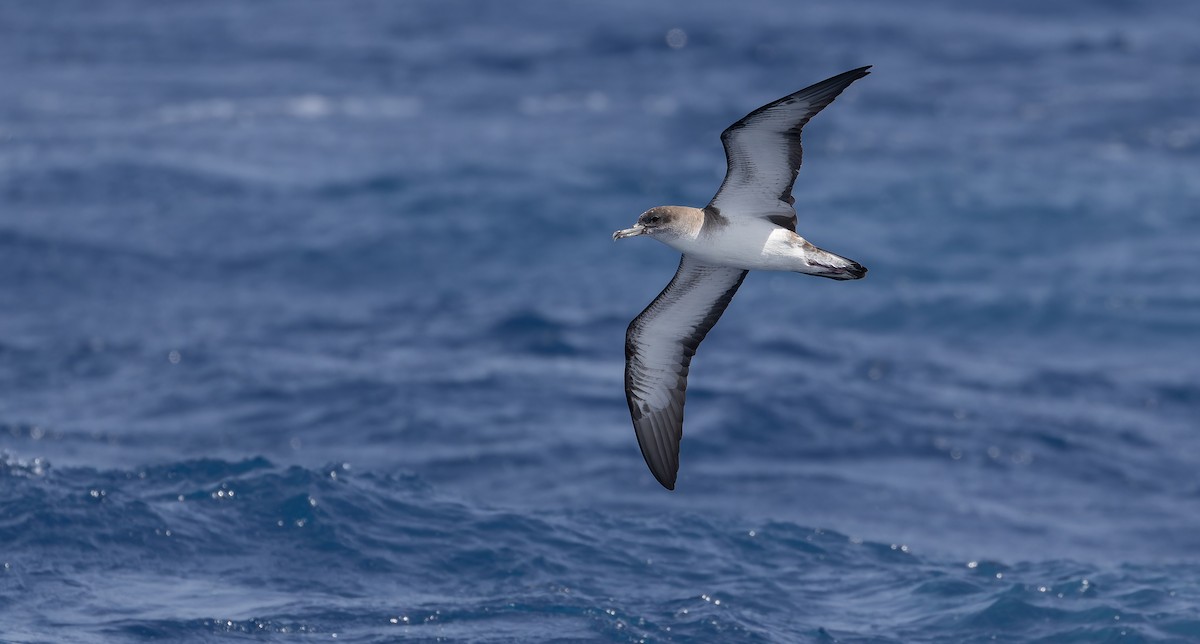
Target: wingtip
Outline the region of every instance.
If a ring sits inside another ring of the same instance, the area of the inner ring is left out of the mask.
[[[647,464],[652,474],[658,483],[670,491],[674,491],[678,472],[678,467],[677,460],[673,468],[671,464],[657,461],[653,462],[648,457]]]

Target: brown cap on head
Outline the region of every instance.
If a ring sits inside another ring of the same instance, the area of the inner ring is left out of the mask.
[[[659,206],[650,209],[641,214],[633,227],[615,232],[613,236],[614,240],[633,236],[648,235],[675,237],[693,233],[703,225],[704,213],[701,209],[682,206]]]

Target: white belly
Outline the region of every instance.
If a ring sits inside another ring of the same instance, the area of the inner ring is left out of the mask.
[[[757,222],[740,222],[709,231],[702,231],[697,237],[672,239],[668,243],[677,250],[712,264],[748,270],[793,271],[804,261],[797,253],[797,248],[792,241],[801,239],[790,231],[774,225],[763,219],[761,224]]]

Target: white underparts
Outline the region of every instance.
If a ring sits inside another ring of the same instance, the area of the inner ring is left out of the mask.
[[[709,228],[693,236],[680,237],[664,241],[677,250],[712,264],[746,270],[787,271],[804,271],[810,264],[806,249],[816,249],[801,237],[764,219],[741,219],[730,225]]]

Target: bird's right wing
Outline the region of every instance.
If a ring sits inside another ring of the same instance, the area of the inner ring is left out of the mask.
[[[672,280],[651,304],[631,322],[627,330],[625,382],[626,397],[641,450],[647,464],[658,481],[667,489],[674,489],[678,466],[679,445],[682,435],[683,411],[690,361],[700,343],[721,316],[749,271],[707,264],[684,254]]]

